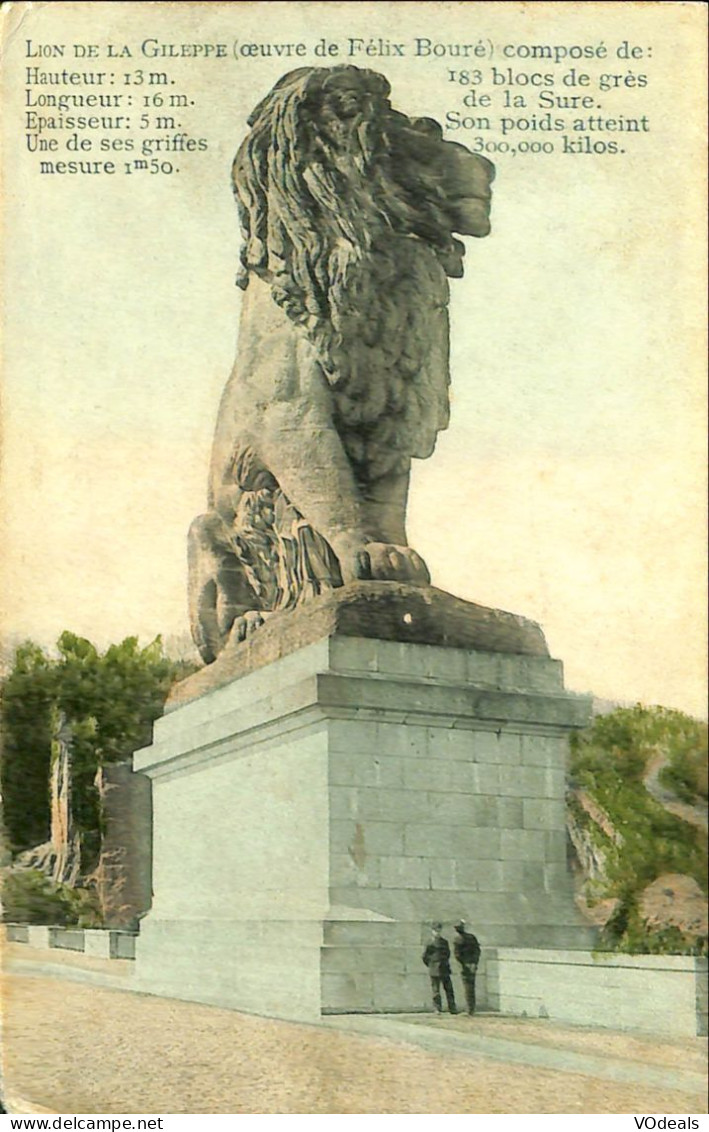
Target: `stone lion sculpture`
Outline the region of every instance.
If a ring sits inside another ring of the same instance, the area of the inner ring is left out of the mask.
[[[250,131],[235,157],[232,174],[244,240],[238,282],[244,291],[236,362],[221,399],[211,462],[207,512],[194,520],[189,534],[190,610],[193,637],[206,664],[213,661],[229,639],[242,639],[270,613],[295,606],[313,596],[358,579],[394,580],[425,586],[431,581],[424,560],[407,544],[405,521],[411,458],[427,458],[448,421],[448,277],[462,276],[464,246],[452,233],[486,236],[493,165],[459,145],[443,141],[441,127],[429,118],[411,118],[390,108],[388,82],[382,75],[350,66],[299,69],[284,76],[250,115]]]

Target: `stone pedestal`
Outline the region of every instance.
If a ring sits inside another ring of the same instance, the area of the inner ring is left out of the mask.
[[[589,701],[564,692],[560,663],[546,657],[344,636],[334,633],[179,705],[156,724],[154,745],[135,754],[134,766],[154,781],[153,907],[142,923],[137,945],[137,989],[285,1017],[316,1018],[323,1012],[414,1011],[429,1008],[429,981],[420,956],[432,922],[439,919],[452,942],[452,923],[463,916],[485,947],[588,947],[590,938],[574,907],[566,862],[565,767],[569,730],[587,723]]]

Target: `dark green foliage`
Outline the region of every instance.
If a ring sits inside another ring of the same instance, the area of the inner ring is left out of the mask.
[[[697,723],[695,728],[677,739],[670,754],[670,763],[660,771],[660,782],[671,790],[683,801],[689,804],[706,804],[709,792],[709,756],[707,748],[707,725]]]
[[[99,852],[101,821],[99,797],[94,782],[98,766],[128,759],[134,750],[150,742],[153,722],[161,713],[171,684],[192,670],[190,666],[165,657],[160,638],[141,649],[136,637],[130,637],[101,653],[87,640],[65,631],[57,642],[58,658],[52,659],[30,642],[17,651],[15,664],[3,687],[4,705],[2,783],[5,822],[12,850],[16,852],[47,840],[49,833],[49,775],[51,755],[51,711],[63,713],[71,730],[72,764],[72,807],[75,824],[82,837],[82,871],[89,872]]]
[[[39,647],[29,641],[17,648],[13,670],[5,680],[2,692],[3,723],[1,775],[4,823],[11,848],[16,852],[46,841],[49,834],[49,780],[51,737],[51,720],[55,691],[55,675],[54,666]]]
[[[87,890],[54,883],[39,870],[25,869],[7,872],[2,888],[3,919],[7,922],[17,922],[33,924],[73,926],[89,928],[101,926],[101,917],[94,892]]]
[[[59,706],[71,720],[95,720],[95,735],[90,741],[99,752],[101,763],[121,761],[130,757],[135,749],[150,742],[153,722],[161,713],[169,687],[181,674],[182,666],[164,656],[160,637],[141,650],[136,637],[129,637],[119,644],[110,646],[102,656],[87,640],[66,632],[58,640],[60,681],[59,686]]]
[[[572,812],[603,850],[606,862],[606,882],[597,893],[600,898],[615,897],[620,903],[604,931],[604,945],[628,951],[698,950],[702,944],[685,938],[677,929],[652,930],[642,923],[637,904],[644,888],[662,874],[674,873],[692,876],[706,893],[707,889],[707,837],[699,828],[670,813],[648,793],[643,781],[651,759],[659,753],[667,755],[670,767],[691,767],[706,741],[706,726],[682,713],[658,707],[647,708],[640,705],[597,717],[591,728],[572,738],[571,772],[574,785],[585,790],[605,812],[620,837],[617,842],[605,835],[578,803]]]
[[[681,954],[708,955],[707,938],[683,933],[677,926],[666,926],[661,928],[644,922],[637,905],[637,898],[628,893],[606,925],[601,934],[600,950],[614,950],[632,954]]]

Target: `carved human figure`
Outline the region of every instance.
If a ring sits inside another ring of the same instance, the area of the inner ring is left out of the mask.
[[[425,586],[430,580],[425,562],[407,542],[405,523],[411,458],[428,458],[448,420],[448,281],[463,274],[464,245],[452,234],[487,235],[492,164],[457,144],[443,141],[439,125],[431,119],[412,119],[390,108],[388,80],[375,72],[345,67],[300,69],[283,77],[249,117],[250,130],[233,163],[233,181],[244,239],[238,283],[244,290],[236,362],[221,400],[212,454],[207,512],[193,522],[189,536],[191,621],[194,638],[206,663],[212,661],[233,633],[240,640],[270,612],[293,606],[322,591],[359,579],[398,580]]]

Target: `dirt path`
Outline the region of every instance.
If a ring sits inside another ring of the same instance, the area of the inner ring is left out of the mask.
[[[706,806],[683,803],[666,787],[660,781],[659,776],[661,771],[667,764],[669,760],[667,754],[658,751],[649,762],[643,781],[648,793],[670,813],[706,832],[709,827],[709,817]]]
[[[480,1056],[432,1053],[411,1044],[320,1027],[256,1017],[212,1007],[92,987],[56,979],[14,975],[5,977],[3,1000],[6,1089],[54,1113],[218,1113],[297,1114],[414,1113],[419,1114],[704,1112],[704,1095],[606,1080],[576,1073],[504,1064]],[[700,1038],[675,1043],[643,1041],[658,1065],[703,1064],[707,1043]],[[617,1057],[638,1059],[638,1040],[609,1034]],[[470,1023],[512,1035],[518,1023],[497,1018],[479,1018]],[[601,1042],[603,1037],[594,1032],[591,1042]],[[532,1022],[523,1027],[528,1040]]]

